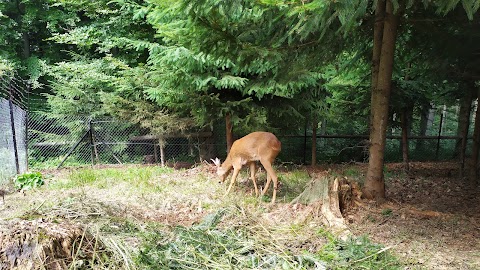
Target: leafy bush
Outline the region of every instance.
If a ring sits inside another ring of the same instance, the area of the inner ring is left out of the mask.
[[[27,190],[41,186],[44,184],[43,175],[39,172],[33,172],[29,173],[25,173],[17,176],[14,181],[14,185],[16,189],[21,190]]]

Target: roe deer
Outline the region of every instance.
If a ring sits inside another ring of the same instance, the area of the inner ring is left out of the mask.
[[[253,182],[256,196],[258,196],[258,190],[255,177],[256,169],[255,161],[260,161],[267,173],[267,181],[261,194],[264,195],[268,189],[268,188],[272,179],[274,188],[271,204],[275,203],[276,196],[276,192],[278,188],[278,181],[277,176],[271,165],[281,150],[281,143],[274,134],[267,132],[253,132],[239,139],[234,142],[226,159],[222,165],[219,159],[212,160],[217,167],[217,173],[221,178],[221,182],[224,182],[233,166],[233,175],[228,189],[225,195],[229,193],[243,165],[249,164],[250,168],[251,178]]]

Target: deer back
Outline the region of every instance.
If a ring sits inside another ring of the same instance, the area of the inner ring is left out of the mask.
[[[281,149],[281,143],[274,134],[267,132],[253,132],[235,141],[232,146],[229,153],[227,158],[234,164],[239,162],[243,165],[250,161],[267,160],[271,162],[276,158]]]

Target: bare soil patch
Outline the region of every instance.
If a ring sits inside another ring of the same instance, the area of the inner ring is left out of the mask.
[[[401,164],[388,164],[386,176],[387,201],[379,205],[373,202],[364,201],[354,214],[347,216],[350,222],[350,227],[356,235],[366,234],[373,240],[388,246],[408,264],[407,269],[480,269],[480,191],[478,187],[473,187],[459,177],[458,163],[412,163],[409,173],[404,173]],[[338,166],[334,168],[339,174],[344,175],[346,170],[351,170],[351,166]],[[358,178],[363,178],[366,173],[366,165],[357,165],[359,173]]]

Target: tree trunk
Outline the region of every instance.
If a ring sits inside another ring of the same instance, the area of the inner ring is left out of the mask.
[[[405,171],[409,171],[409,146],[408,135],[409,127],[409,109],[408,107],[404,107],[403,109],[402,107],[401,118],[402,138],[402,157]]]
[[[460,108],[458,116],[458,121],[457,136],[461,137],[461,139],[457,139],[455,149],[455,156],[459,158],[459,160],[462,165],[462,171],[464,168],[465,154],[467,142],[468,132],[470,120],[470,115],[472,107],[472,102],[474,95],[474,85],[468,84],[464,86],[468,88],[465,95],[461,98],[460,103]]]
[[[475,118],[474,130],[473,139],[472,160],[472,166],[474,171],[473,175],[473,179],[469,179],[472,180],[469,182],[473,182],[477,181],[478,183],[478,157],[480,150],[480,105],[479,101],[480,97],[480,88],[477,93],[478,98],[477,99],[477,106]]]
[[[166,164],[165,155],[165,141],[162,137],[162,139],[160,139],[159,138],[158,145],[160,149],[160,157],[161,165],[163,168]]]
[[[225,117],[226,125],[226,136],[227,150],[227,154],[228,154],[232,146],[234,141],[233,134],[233,126],[231,120],[231,116],[229,112]]]
[[[312,153],[311,160],[311,166],[316,166],[316,162],[317,156],[316,158],[317,146],[317,137],[318,119],[316,115],[314,113],[312,121],[312,144],[311,149]]]
[[[430,118],[431,108],[430,104],[426,103],[421,106],[421,113],[420,125],[419,136],[426,136],[429,126]],[[418,152],[422,152],[424,148],[424,140],[420,139],[418,139],[416,145],[416,151]]]
[[[23,32],[22,34],[23,48],[23,57],[24,59],[28,59],[30,56],[30,41],[29,36],[27,32]]]
[[[388,110],[391,87],[391,82],[393,70],[394,57],[397,28],[399,21],[399,14],[393,14],[393,6],[390,0],[386,4],[384,25],[378,76],[376,86],[372,91],[371,106],[370,138],[369,157],[369,164],[365,183],[364,192],[365,197],[371,199],[381,200],[385,198],[385,190],[383,170],[384,160],[384,152],[386,140],[386,133],[388,117]]]
[[[411,120],[411,115],[413,115],[413,111],[414,103],[409,99],[407,99],[407,105],[403,106],[401,113],[400,120],[401,120],[402,138],[401,142],[402,148],[402,158],[404,166],[404,169],[407,173],[409,170],[409,143],[408,136],[410,133]],[[409,71],[411,67],[411,63],[409,63],[407,71],[404,77],[404,81],[409,81]]]
[[[320,125],[320,133],[321,135],[325,135],[326,133],[326,118],[323,117],[323,118]],[[321,139],[319,144],[321,149],[325,146],[325,139]]]
[[[374,33],[373,46],[372,67],[372,71],[371,91],[373,92],[377,85],[379,69],[382,44],[383,33],[385,14],[385,0],[378,0],[375,12]]]

